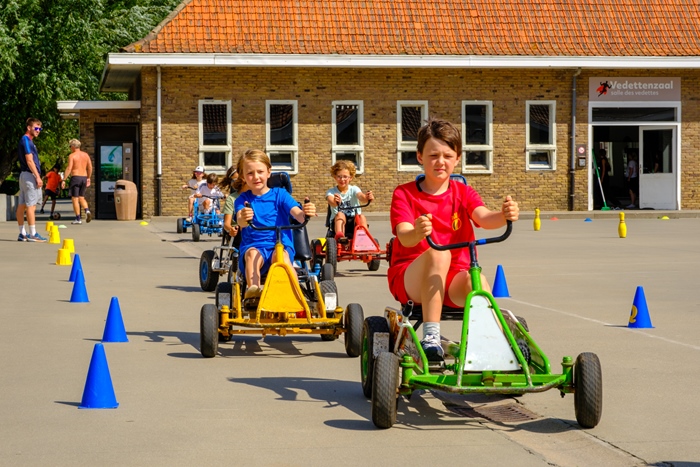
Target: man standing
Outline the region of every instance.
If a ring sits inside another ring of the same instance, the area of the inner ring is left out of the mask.
[[[20,233],[17,241],[28,242],[46,242],[46,239],[36,232],[35,215],[36,205],[41,203],[43,182],[41,176],[38,152],[33,140],[42,130],[42,122],[33,118],[28,118],[26,122],[26,131],[18,144],[18,156],[20,164],[20,175],[19,180],[20,190],[16,215]],[[24,223],[25,211],[30,233],[25,231]]]
[[[65,186],[65,179],[72,175],[69,188],[69,193],[72,199],[73,208],[75,213],[75,219],[70,223],[75,224],[82,224],[81,215],[81,207],[85,209],[86,221],[88,223],[93,219],[84,196],[86,188],[90,186],[90,179],[92,172],[92,164],[90,156],[87,153],[80,150],[81,142],[76,139],[71,139],[69,143],[71,150],[68,163],[62,184],[63,189]]]

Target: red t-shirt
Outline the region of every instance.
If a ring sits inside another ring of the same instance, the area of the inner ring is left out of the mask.
[[[58,192],[58,187],[61,181],[61,176],[57,173],[52,170],[46,174],[47,183],[46,184],[46,189],[54,192]]]
[[[473,241],[475,237],[472,225],[471,216],[474,209],[485,205],[478,193],[471,187],[459,182],[451,181],[447,191],[439,195],[431,195],[418,190],[416,181],[397,186],[393,194],[390,213],[392,232],[396,236],[396,227],[399,223],[407,222],[413,225],[418,217],[423,214],[431,213],[433,229],[431,236],[435,242],[442,245]],[[429,247],[425,239],[412,248],[406,248],[396,239],[393,244],[391,256],[391,266],[388,272],[390,284],[393,275],[391,270],[409,264]],[[469,248],[452,249],[452,269],[457,268],[461,270],[469,268]]]

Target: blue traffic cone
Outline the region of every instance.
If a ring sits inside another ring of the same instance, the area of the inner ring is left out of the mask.
[[[82,268],[77,272],[70,300],[71,303],[85,303],[89,302],[83,273]]]
[[[630,316],[628,326],[630,328],[653,328],[650,318],[645,296],[644,290],[642,286],[638,286],[634,298]]]
[[[117,297],[112,297],[108,313],[105,327],[102,339],[102,342],[128,342],[128,341],[118,299]]]
[[[85,409],[94,409],[117,408],[119,404],[116,399],[109,370],[103,345],[100,343],[96,343],[93,351],[81,403],[78,408]]]
[[[75,254],[73,259],[73,263],[69,278],[69,282],[75,282],[75,280],[78,270],[82,271],[82,267],[79,254]]]
[[[507,298],[510,297],[505,277],[502,266],[498,265],[495,279],[494,284],[492,291],[492,295],[495,297]]]

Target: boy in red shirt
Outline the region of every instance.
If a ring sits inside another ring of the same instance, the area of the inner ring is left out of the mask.
[[[389,288],[396,299],[404,305],[409,300],[422,305],[424,324],[422,346],[429,360],[442,359],[443,351],[440,342],[440,319],[443,304],[454,307],[463,307],[471,286],[468,270],[470,261],[469,250],[465,248],[448,251],[440,251],[430,248],[425,239],[429,234],[439,245],[473,241],[475,237],[471,223],[486,229],[496,229],[505,225],[507,220],[517,221],[519,213],[518,204],[507,195],[499,211],[492,211],[485,206],[478,193],[472,188],[459,182],[451,181],[450,175],[460,160],[462,141],[459,129],[451,123],[443,120],[432,119],[418,131],[417,144],[417,160],[425,169],[425,178],[398,186],[394,192],[390,212],[392,231],[398,241],[394,242],[391,265],[388,272]],[[482,274],[482,283],[485,289],[490,290],[488,284]]]
[[[45,193],[40,213],[44,215],[44,207],[49,197],[52,199],[51,214],[51,218],[53,218],[56,203],[56,199],[59,193],[59,186],[62,181],[62,179],[59,173],[59,168],[57,164],[46,174]]]

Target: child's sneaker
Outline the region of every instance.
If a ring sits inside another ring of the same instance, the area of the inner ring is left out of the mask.
[[[82,222],[80,218],[78,218],[74,219],[71,223],[72,224],[82,224]]]
[[[48,240],[37,233],[33,234],[35,235],[27,235],[27,241],[32,242],[45,242]]]
[[[90,223],[92,219],[92,215],[90,211],[86,211],[86,222],[89,223]]]
[[[254,285],[248,288],[245,293],[244,299],[248,299],[260,297],[263,290],[259,287]]]
[[[27,236],[20,233],[17,240],[21,242],[26,242],[28,241]]]
[[[444,353],[439,336],[429,334],[421,341],[421,345],[425,353],[428,360],[442,360],[444,357]]]

